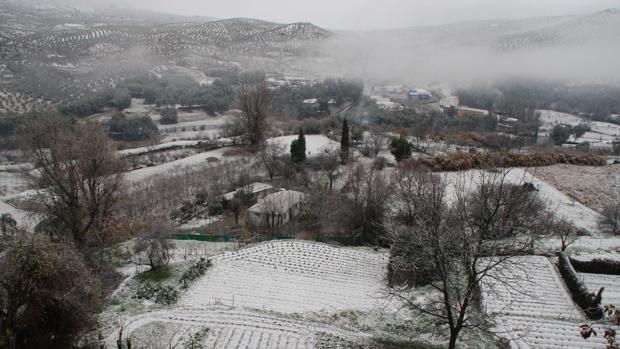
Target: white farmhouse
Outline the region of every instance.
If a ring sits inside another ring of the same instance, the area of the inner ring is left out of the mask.
[[[281,189],[280,191],[268,195],[261,199],[253,206],[248,209],[247,214],[248,221],[253,225],[271,228],[275,228],[283,225],[295,217],[302,211],[303,201],[307,194],[292,190]]]

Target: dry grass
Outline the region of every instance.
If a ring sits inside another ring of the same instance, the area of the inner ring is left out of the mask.
[[[563,164],[544,167],[527,170],[538,178],[552,185],[570,197],[587,206],[601,213],[603,208],[611,203],[620,201],[620,165],[596,166],[578,166]]]
[[[502,153],[498,152],[484,153],[473,153],[459,152],[442,156],[420,158],[415,161],[427,167],[436,172],[463,171],[472,169],[497,168],[526,167],[536,167],[549,166],[557,164],[567,164],[585,166],[604,166],[606,163],[606,158],[598,155],[584,153],[557,151],[551,152],[521,153]]]

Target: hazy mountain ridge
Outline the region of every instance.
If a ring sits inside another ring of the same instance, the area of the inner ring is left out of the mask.
[[[495,47],[501,50],[515,50],[525,48],[537,48],[561,45],[579,45],[588,43],[603,42],[620,37],[620,9],[608,9],[603,11],[589,15],[575,17],[565,22],[538,29],[516,34],[507,35],[499,38],[495,44]]]
[[[243,45],[262,47],[266,45],[301,41],[318,40],[330,37],[332,33],[309,23],[280,24],[256,19],[242,18],[202,21],[189,21],[193,18],[177,16],[186,20],[172,23],[150,23],[143,18],[135,21],[129,15],[108,21],[109,14],[103,10],[89,13],[74,10],[67,12],[57,8],[39,8],[16,5],[9,2],[0,2],[0,18],[4,24],[0,29],[0,55],[4,58],[27,58],[32,55],[41,53],[67,55],[67,56],[88,54],[103,55],[137,47],[152,49],[165,55],[179,50],[200,48],[201,46],[227,48]]]

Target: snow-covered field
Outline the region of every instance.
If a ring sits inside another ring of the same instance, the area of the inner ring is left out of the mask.
[[[491,271],[492,278],[487,279],[483,286],[484,304],[488,313],[496,315],[504,315],[571,320],[583,320],[584,318],[581,312],[573,302],[553,264],[546,257],[538,256],[528,256],[524,257],[512,257],[508,263],[499,266]]]
[[[601,304],[605,305],[608,304],[616,305],[620,304],[620,276],[616,275],[608,275],[584,273],[577,273],[580,278],[586,285],[590,291],[594,293],[598,292],[601,287],[605,287],[602,296],[602,300]]]
[[[223,116],[213,117],[207,116],[203,113],[180,113],[179,118],[187,117],[186,118],[191,121],[183,121],[176,124],[166,125],[159,125],[158,128],[163,137],[164,141],[196,139],[211,139],[219,137],[223,127],[227,121],[232,118],[229,116]],[[207,117],[204,119],[194,120],[194,118],[202,117]]]
[[[13,195],[28,189],[28,183],[22,173],[18,172],[6,172],[0,170],[0,196],[6,196]]]
[[[212,259],[213,264],[204,276],[193,284],[176,306],[169,309],[149,312],[126,319],[124,332],[133,339],[139,348],[155,348],[162,343],[165,348],[180,348],[184,337],[206,326],[210,329],[206,348],[315,348],[320,341],[323,348],[339,348],[338,342],[329,342],[338,337],[345,340],[360,341],[370,335],[348,328],[344,328],[335,323],[326,323],[300,318],[304,314],[331,314],[346,310],[384,310],[391,307],[387,302],[383,290],[388,254],[384,251],[344,248],[298,240],[265,242],[245,249],[220,254]],[[115,332],[108,335],[108,344],[112,345],[115,340]]]
[[[506,174],[506,181],[511,183],[520,184],[526,182],[532,183],[538,190],[539,195],[547,204],[549,209],[555,212],[564,218],[572,221],[578,227],[593,233],[596,233],[599,229],[600,214],[564,194],[551,185],[537,178],[525,169],[519,168],[504,170]],[[479,184],[482,180],[483,171],[479,170],[470,170],[472,171],[442,173],[447,184],[447,198],[454,197],[455,185],[465,185],[469,187]]]
[[[540,118],[543,128],[550,130],[555,126],[561,124],[571,125],[586,124],[590,126],[591,130],[578,139],[574,140],[577,143],[587,142],[595,146],[603,148],[611,148],[613,141],[620,137],[620,125],[611,124],[606,122],[592,121],[580,117],[576,115],[549,110],[539,110],[540,114]]]
[[[510,344],[511,348],[528,349],[549,349],[572,348],[576,349],[595,348],[604,348],[604,342],[601,336],[592,338],[585,342],[579,335],[579,325],[587,321],[581,311],[573,302],[560,277],[554,266],[549,259],[541,256],[531,256],[527,257],[512,257],[513,263],[507,264],[491,271],[491,276],[483,286],[483,305],[488,313],[495,316],[495,329],[501,337],[511,340]]]
[[[203,344],[205,348],[226,349],[230,348],[249,349],[276,348],[289,349],[316,348],[318,343],[322,342],[322,335],[326,334],[331,337],[337,337],[354,341],[362,339],[368,335],[363,333],[340,328],[331,324],[322,323],[285,317],[258,311],[235,308],[222,305],[214,305],[200,308],[179,308],[172,310],[150,312],[127,320],[125,324],[124,333],[131,337],[135,348],[141,348],[184,349],[183,342],[190,335],[205,327],[209,328],[209,336]],[[115,345],[116,336],[114,332],[107,338],[107,342],[110,347]],[[337,341],[333,341],[333,345],[327,344],[324,348],[339,348]]]
[[[551,110],[537,110],[540,114],[540,119],[544,126],[549,128],[549,129],[556,125],[562,124],[573,125],[577,125],[586,121],[578,116],[571,114],[559,112]]]
[[[151,146],[142,147],[122,150],[118,151],[118,154],[122,156],[125,155],[138,155],[148,153],[154,151],[164,150],[174,148],[192,146],[198,145],[199,141],[175,141],[173,142],[164,143]]]
[[[220,160],[226,159],[223,154],[234,149],[233,147],[225,147],[198,154],[174,161],[169,162],[159,165],[131,171],[127,173],[126,178],[129,182],[136,182],[155,175],[162,175],[170,171],[177,170],[184,167],[205,164],[208,158],[216,158]]]
[[[305,135],[306,145],[306,152],[308,156],[313,156],[319,154],[319,152],[327,147],[339,147],[339,143],[325,136],[321,135]],[[269,139],[270,142],[276,142],[284,146],[287,153],[293,140],[297,139],[298,135],[291,135],[287,136],[277,137]]]
[[[365,252],[296,240],[271,242],[233,252],[227,252],[213,259],[214,264],[205,277],[196,283],[181,302],[185,306],[203,306],[211,304],[218,300],[227,305],[272,310],[284,313],[297,313],[322,310],[331,311],[350,309],[367,310],[384,305],[383,281],[386,270],[388,257],[386,253]]]

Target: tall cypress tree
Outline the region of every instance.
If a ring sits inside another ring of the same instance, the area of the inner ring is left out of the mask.
[[[299,134],[297,139],[292,141],[290,149],[292,161],[296,163],[302,162],[306,160],[306,143],[304,134],[303,129],[300,129]]]
[[[343,120],[341,135],[341,141],[340,156],[342,161],[345,162],[349,159],[349,147],[350,139],[348,123],[347,119]]]

